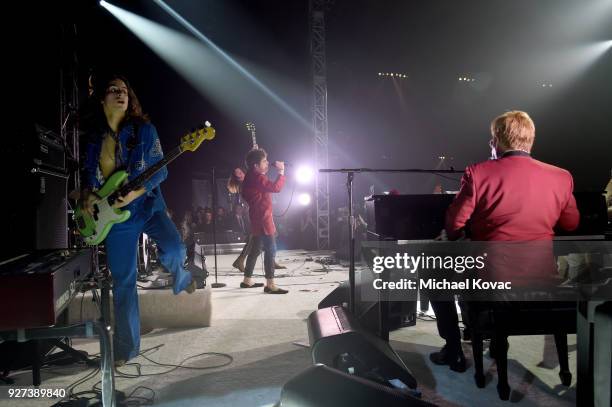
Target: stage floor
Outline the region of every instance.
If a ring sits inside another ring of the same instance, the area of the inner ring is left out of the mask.
[[[311,361],[305,320],[321,300],[342,281],[348,279],[348,267],[340,265],[323,266],[313,260],[329,257],[331,252],[293,251],[279,251],[276,259],[288,269],[277,271],[277,285],[291,291],[286,295],[266,295],[262,289],[240,289],[241,274],[230,266],[236,255],[218,255],[218,280],[227,286],[213,289],[212,304],[212,323],[210,327],[195,329],[158,329],[143,335],[141,349],[150,360],[171,365],[182,363],[192,369],[177,369],[156,365],[141,355],[120,369],[116,382],[117,389],[142,398],[154,398],[154,404],[161,406],[271,406],[278,401],[282,385],[292,376],[311,365]],[[488,383],[486,389],[479,389],[474,385],[470,343],[462,344],[471,367],[462,375],[430,362],[427,355],[442,346],[434,321],[419,319],[416,326],[391,332],[392,345],[404,359],[418,381],[424,399],[442,406],[507,406],[508,402],[499,401],[495,387],[497,379],[493,360],[485,356],[485,367]],[[562,406],[575,406],[576,348],[575,334],[568,337],[570,353],[570,367],[575,380],[568,390],[559,383],[557,357],[552,337],[537,336],[511,337],[509,353],[509,380],[512,388],[511,403],[521,406],[551,405]],[[42,387],[67,387],[94,371],[83,366],[44,368]],[[58,400],[5,400],[0,400],[0,406],[49,406]],[[96,340],[74,340],[75,347],[95,355],[99,350]],[[13,386],[25,386],[31,383],[31,372],[26,371],[11,375],[17,380]],[[76,387],[75,392],[90,390],[100,379],[98,374]],[[207,263],[210,273],[208,284],[214,283],[214,257],[208,256]],[[263,271],[259,260],[256,270],[255,280],[263,282]],[[228,354],[231,360],[221,355],[196,356],[205,352]]]

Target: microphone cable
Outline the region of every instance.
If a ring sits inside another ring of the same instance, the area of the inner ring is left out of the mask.
[[[294,180],[289,202],[287,206],[284,211],[280,214],[279,215],[273,214],[273,217],[276,218],[281,218],[285,216],[291,206],[295,191],[297,182]]]

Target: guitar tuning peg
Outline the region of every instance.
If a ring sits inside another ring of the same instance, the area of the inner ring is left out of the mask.
[[[211,127],[211,123],[209,121],[205,121],[204,124],[206,127]]]

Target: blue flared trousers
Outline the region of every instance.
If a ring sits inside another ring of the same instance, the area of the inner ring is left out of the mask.
[[[173,222],[169,219],[164,210],[155,209],[146,199],[140,199],[127,206],[131,213],[131,217],[125,222],[114,225],[105,241],[107,260],[113,280],[113,295],[115,326],[113,345],[116,360],[128,360],[137,356],[140,348],[140,326],[139,307],[136,284],[137,280],[137,258],[138,240],[143,232],[155,241],[157,245],[160,262],[174,276],[174,283],[173,290],[175,295],[185,289],[191,282],[191,273],[186,270],[184,266],[186,255],[185,247]]]

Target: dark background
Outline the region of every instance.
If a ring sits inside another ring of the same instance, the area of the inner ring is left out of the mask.
[[[557,63],[548,54],[572,49],[580,44],[612,39],[612,5],[592,16],[588,11],[604,0],[545,0],[399,1],[336,0],[327,13],[327,43],[330,167],[436,168],[440,154],[453,158],[446,165],[459,169],[488,157],[489,122],[496,116],[511,108],[529,111],[537,127],[534,157],[571,170],[577,190],[603,190],[612,169],[612,54],[610,50],[575,75],[560,77],[561,68],[571,71],[571,66]],[[59,67],[77,55],[82,103],[85,97],[88,70],[106,68],[124,73],[131,81],[146,112],[150,114],[166,150],[175,146],[180,135],[204,120],[211,120],[217,131],[217,139],[173,163],[163,190],[169,205],[180,213],[191,205],[191,176],[215,167],[224,172],[238,165],[250,146],[250,135],[243,126],[246,121],[256,122],[259,143],[274,157],[298,163],[312,162],[314,149],[311,132],[260,92],[249,92],[222,105],[212,95],[202,94],[95,1],[25,2],[4,14],[4,137],[23,137],[27,123],[36,122],[59,131]],[[169,4],[226,52],[256,68],[260,78],[310,123],[312,107],[311,64],[309,49],[308,2],[304,0],[225,0],[207,1],[167,0]],[[405,193],[430,193],[436,179],[429,176],[359,176],[356,181],[358,199],[374,184],[377,193],[394,187]],[[151,1],[117,1],[112,3],[184,34],[191,35]],[[331,176],[332,208],[345,205],[344,178],[337,175]],[[409,77],[402,79],[380,78],[378,72],[401,72]],[[458,182],[439,178],[446,189],[458,189]],[[76,30],[76,42],[68,41],[65,30]],[[471,84],[457,81],[463,75],[478,79]],[[286,202],[292,188],[287,188],[279,202]],[[554,88],[542,88],[542,82],[552,81]],[[223,84],[228,89],[238,85],[229,80]],[[207,76],[207,67],[202,65],[202,75]]]

